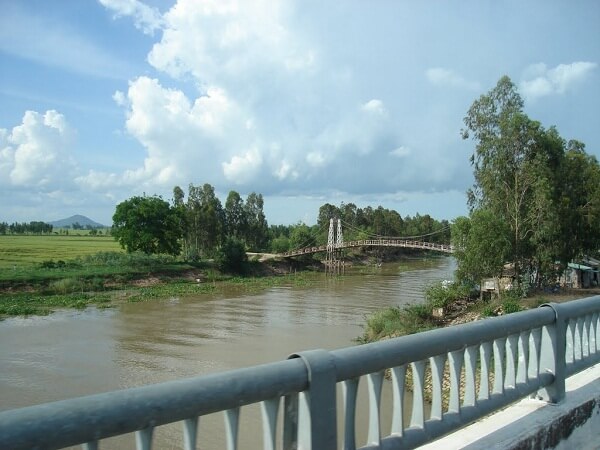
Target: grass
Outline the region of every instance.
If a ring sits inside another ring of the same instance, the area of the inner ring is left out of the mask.
[[[26,235],[0,235],[0,272],[7,270],[16,271],[34,267],[44,261],[53,260],[62,261],[95,254],[99,252],[122,252],[118,243],[111,237],[107,236],[67,235],[46,235],[42,236]],[[81,230],[82,233],[88,230]]]
[[[110,307],[123,301],[134,302],[177,296],[210,294],[234,290],[245,294],[259,292],[270,287],[286,284],[303,285],[310,283],[310,279],[300,274],[296,276],[263,276],[266,268],[257,262],[248,262],[248,274],[257,276],[241,277],[222,274],[209,262],[187,263],[170,256],[160,255],[149,256],[142,253],[126,254],[111,237],[102,237],[63,235],[33,236],[11,236],[0,236],[0,316],[16,315],[47,314],[54,308],[82,308],[92,305],[99,307]],[[197,277],[203,282],[196,282]]]

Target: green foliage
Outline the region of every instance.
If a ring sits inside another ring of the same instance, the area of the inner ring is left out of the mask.
[[[171,207],[168,202],[159,197],[141,197],[137,196],[122,202],[117,205],[113,218],[112,234],[122,247],[129,252],[139,250],[147,254],[164,253],[174,255],[178,255],[182,249],[179,240],[182,235],[181,223],[177,209]]]
[[[395,337],[429,330],[435,327],[435,323],[431,315],[431,309],[430,305],[422,304],[415,304],[402,307],[391,307],[378,311],[367,317],[364,333],[356,341],[363,343],[374,342],[389,337]]]
[[[220,270],[230,273],[244,273],[245,265],[248,260],[243,242],[233,237],[228,237],[218,251],[215,257],[215,263]]]
[[[446,285],[442,285],[441,283],[435,283],[428,286],[425,290],[425,296],[427,304],[427,308],[429,311],[433,308],[442,308],[457,300],[465,299],[469,299],[470,293],[470,288],[466,285],[458,283],[450,283]]]
[[[458,263],[456,276],[461,283],[478,284],[482,278],[501,275],[504,264],[511,254],[510,232],[504,221],[487,209],[479,209],[473,211],[470,218],[460,217],[455,220],[452,227],[452,242],[455,248],[455,257]]]
[[[468,193],[471,212],[470,223],[458,221],[453,229],[455,246],[461,244],[457,256],[459,264],[458,277],[476,282],[484,276],[497,275],[502,263],[512,262],[517,279],[521,281],[526,273],[538,287],[554,282],[557,273],[555,262],[560,261],[563,265],[579,255],[596,251],[600,243],[600,168],[595,158],[586,154],[582,142],[571,141],[567,144],[554,127],[546,129],[523,113],[523,101],[511,80],[505,76],[500,79],[494,89],[473,102],[464,119],[463,139],[472,137],[475,142],[475,150],[471,159],[475,181],[473,188]]]
[[[291,248],[290,243],[290,239],[284,236],[283,236],[272,239],[271,244],[271,251],[274,253],[283,253],[289,251]]]

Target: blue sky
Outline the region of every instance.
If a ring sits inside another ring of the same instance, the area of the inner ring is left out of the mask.
[[[525,100],[527,113],[547,127],[555,125],[563,138],[582,140],[588,152],[600,157],[600,1],[584,1],[323,1],[83,0],[0,0],[0,221],[53,220],[80,213],[109,225],[116,204],[134,195],[158,194],[169,200],[175,185],[212,183],[223,201],[230,190],[263,193],[269,224],[315,223],[319,205],[352,201],[361,207],[382,205],[404,214],[429,214],[439,219],[452,219],[467,212],[465,192],[473,182],[469,159],[475,144],[460,138],[463,117],[473,101],[491,89],[502,75],[510,75]]]

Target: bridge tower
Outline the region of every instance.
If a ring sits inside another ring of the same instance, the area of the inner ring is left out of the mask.
[[[326,269],[328,275],[338,275],[343,269],[342,251],[343,243],[343,235],[342,231],[341,220],[337,218],[337,231],[336,233],[335,221],[332,217],[330,221],[327,246]]]

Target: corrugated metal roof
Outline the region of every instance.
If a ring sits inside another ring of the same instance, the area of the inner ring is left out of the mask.
[[[570,263],[568,263],[568,267],[573,269],[587,271],[592,271],[593,269],[591,267],[580,264]]]

